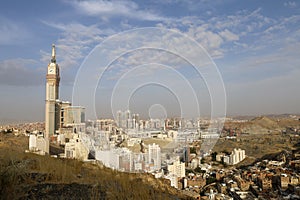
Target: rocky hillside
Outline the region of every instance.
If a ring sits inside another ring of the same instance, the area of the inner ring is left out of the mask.
[[[256,117],[248,122],[247,124],[246,122],[242,128],[242,131],[247,133],[254,134],[260,134],[274,132],[280,132],[284,127],[279,126],[278,122],[270,118],[266,117]]]
[[[258,159],[264,156],[278,153],[282,151],[291,151],[295,149],[295,145],[299,143],[299,138],[295,131],[292,131],[296,129],[299,133],[300,123],[299,119],[288,118],[290,117],[280,118],[269,117],[263,116],[265,117],[256,117],[244,122],[227,122],[225,125],[226,127],[239,133],[235,140],[228,140],[224,138],[220,138],[214,147],[212,151],[221,152],[231,152],[235,148],[241,148],[246,150],[246,155],[253,160]],[[285,130],[287,134],[284,133],[284,129]]]
[[[259,116],[261,117],[256,117],[249,120],[245,122],[227,122],[225,123],[225,127],[229,127],[233,129],[236,128],[242,132],[242,133],[257,134],[277,133],[281,133],[281,131],[285,130],[290,127],[300,128],[300,121],[296,119],[286,117],[284,118],[279,118],[263,116]]]

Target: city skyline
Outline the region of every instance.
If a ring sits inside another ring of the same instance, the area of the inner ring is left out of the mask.
[[[245,115],[299,113],[299,105],[300,95],[298,91],[300,69],[299,65],[300,61],[296,51],[300,48],[300,25],[299,4],[294,1],[271,2],[247,1],[242,3],[231,0],[225,3],[220,1],[212,3],[205,1],[168,2],[98,1],[47,1],[43,2],[33,1],[31,5],[24,2],[5,1],[1,8],[0,21],[3,25],[0,29],[0,45],[3,51],[0,56],[0,87],[4,94],[1,100],[1,111],[0,119],[2,123],[9,121],[44,121],[45,77],[50,55],[50,48],[52,43],[57,44],[57,59],[61,69],[61,85],[60,96],[64,99],[72,99],[72,90],[77,71],[85,58],[94,47],[113,35],[136,28],[151,27],[157,27],[175,30],[195,40],[204,47],[208,54],[216,64],[224,81],[227,99],[227,115]],[[134,93],[130,109],[144,117],[148,115],[152,105],[163,105],[170,117],[179,115],[178,104],[173,94],[165,88],[155,85],[151,85],[142,88]],[[105,75],[95,96],[97,104],[96,109],[99,117],[112,117],[110,111],[110,93],[116,80],[119,80],[127,66],[129,68],[150,52],[141,51],[116,61]],[[204,115],[209,115],[209,94],[205,89],[205,84],[194,79],[192,71],[186,64],[169,55],[160,56],[150,53],[160,63],[176,67],[195,88],[197,97],[202,100],[200,107]],[[174,75],[169,75],[169,71],[158,65],[149,66],[146,71],[136,71],[130,75],[136,79],[150,76],[158,72],[160,76],[175,85],[180,84]],[[54,12],[46,12],[50,7]]]

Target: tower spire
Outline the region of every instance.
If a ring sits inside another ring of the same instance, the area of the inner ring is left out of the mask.
[[[55,44],[52,44],[52,57],[51,62],[56,63],[56,57]]]

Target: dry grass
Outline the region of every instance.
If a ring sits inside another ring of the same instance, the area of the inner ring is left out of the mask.
[[[122,173],[106,168],[101,165],[96,165],[89,163],[85,163],[75,160],[61,159],[57,159],[46,156],[40,156],[28,153],[24,153],[18,148],[14,149],[8,145],[1,145],[0,150],[0,199],[91,199],[176,199],[180,198],[185,199],[185,197],[176,190],[163,182],[162,180],[156,179],[151,175],[145,174],[134,174]],[[13,136],[6,138],[5,143],[9,143],[17,138]]]

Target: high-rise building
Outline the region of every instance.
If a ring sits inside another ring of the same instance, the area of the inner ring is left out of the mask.
[[[52,51],[50,63],[48,64],[46,78],[46,89],[45,112],[45,132],[43,136],[39,137],[31,136],[31,151],[35,146],[37,150],[43,153],[49,153],[49,142],[57,142],[59,139],[59,143],[66,143],[61,139],[65,140],[65,138],[72,139],[75,133],[80,132],[85,132],[85,108],[81,106],[72,106],[70,102],[62,101],[59,100],[59,93],[60,73],[59,66],[56,62],[56,51],[54,43],[52,46]]]
[[[62,101],[56,105],[60,106],[59,107],[60,113],[59,122],[60,120],[59,124],[60,122],[60,127],[65,127],[66,125],[66,109],[71,106],[71,103],[67,101]]]
[[[117,111],[116,122],[118,127],[122,127],[122,111],[118,110],[120,111]]]
[[[71,124],[75,124],[84,123],[85,119],[85,108],[81,106],[69,106],[64,109],[65,114],[64,117],[64,124],[66,125]]]
[[[139,120],[139,114],[133,114],[132,121],[132,125],[134,129],[139,129],[139,122],[140,118]]]
[[[119,128],[128,129],[139,129],[139,123],[140,117],[139,119],[139,114],[131,114],[131,111],[129,110],[127,110],[123,112],[120,109],[116,114],[116,124]]]
[[[56,119],[60,116],[60,111],[57,106],[56,103],[59,97],[59,86],[60,78],[59,67],[57,63],[56,62],[56,55],[55,46],[53,43],[52,48],[52,57],[50,62],[48,65],[46,79],[46,90],[45,121],[45,139],[49,139],[59,128],[59,121]]]
[[[160,170],[161,168],[161,149],[158,144],[157,146],[154,142],[153,144],[148,146],[148,154],[149,164],[153,164],[153,170]]]
[[[183,149],[183,161],[185,162],[186,166],[187,166],[190,161],[190,149],[189,145],[186,145]]]
[[[125,113],[125,128],[128,129],[133,127],[131,127],[132,123],[131,114],[130,110],[126,110]]]
[[[185,163],[181,163],[179,159],[179,157],[172,165],[168,165],[168,167],[167,168],[170,174],[173,174],[180,178],[186,177],[185,176]]]

